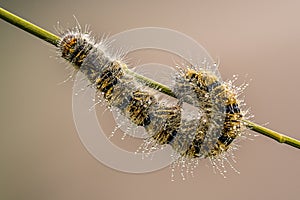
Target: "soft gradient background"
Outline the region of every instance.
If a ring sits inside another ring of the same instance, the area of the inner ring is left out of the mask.
[[[183,181],[178,178],[175,182],[171,182],[169,168],[152,173],[138,175],[122,173],[108,168],[96,160],[85,150],[78,137],[73,121],[71,104],[72,82],[57,85],[68,77],[64,63],[56,61],[54,47],[0,20],[0,135],[0,199],[42,199],[46,200],[81,199],[121,199],[125,200],[158,199],[291,199],[299,199],[300,173],[300,151],[286,145],[281,145],[268,138],[261,136],[252,141],[244,141],[240,150],[237,154],[238,162],[235,166],[241,171],[240,176],[229,169],[228,179],[213,173],[211,167],[207,167],[208,162],[204,161],[198,167],[194,178]],[[132,28],[148,26],[158,26],[174,29],[189,35],[206,47],[212,56],[220,59],[220,70],[224,79],[230,79],[233,74],[238,74],[241,80],[252,81],[245,92],[246,96],[245,100],[255,116],[255,121],[263,124],[269,122],[268,127],[300,139],[299,107],[300,97],[299,91],[300,53],[300,2],[296,0],[279,1],[269,0],[237,1],[232,0],[224,1],[206,0],[196,1],[105,1],[29,0],[25,1],[1,0],[0,5],[9,10],[53,32],[53,27],[59,20],[63,25],[74,24],[73,13],[84,24],[91,24],[94,33],[116,33]]]

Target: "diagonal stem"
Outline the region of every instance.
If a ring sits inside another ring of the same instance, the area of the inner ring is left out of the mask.
[[[47,42],[57,47],[60,38],[52,33],[45,30],[40,27],[33,24],[29,22],[24,19],[19,17],[0,7],[0,18],[13,25],[18,27],[23,30],[34,35]],[[254,131],[264,135],[277,141],[280,143],[284,143],[294,147],[300,149],[300,141],[282,134],[276,132],[265,127],[259,125],[253,122],[247,120],[243,120],[244,124],[250,129]],[[170,88],[155,81],[134,72],[127,68],[127,73],[132,75],[138,80],[146,85],[159,91],[172,97],[176,97]]]
[[[300,141],[297,140],[288,136],[279,133],[265,127],[259,125],[253,122],[247,120],[243,120],[246,126],[250,129],[256,132],[260,133],[277,141],[280,143],[284,143],[294,147],[300,149]]]
[[[18,27],[23,30],[36,36],[45,41],[57,46],[58,42],[60,39],[59,37],[37,26],[29,22],[22,18],[15,15],[4,9],[0,7],[0,18],[1,18],[7,22],[12,24],[13,25]]]

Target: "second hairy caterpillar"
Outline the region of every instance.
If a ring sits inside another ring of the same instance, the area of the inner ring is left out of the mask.
[[[135,77],[128,73],[126,64],[119,58],[111,56],[106,50],[106,46],[104,42],[97,43],[90,35],[87,31],[82,32],[80,26],[63,33],[59,45],[59,55],[64,58],[75,66],[75,68],[83,72],[95,88],[99,91],[109,107],[115,108],[135,125],[144,127],[148,134],[149,138],[153,145],[169,145],[184,159],[204,158],[206,157],[213,158],[222,155],[230,149],[230,144],[235,138],[241,134],[241,123],[242,115],[238,103],[237,97],[234,91],[220,80],[214,73],[197,67],[191,68],[180,68],[175,80],[175,84],[174,91],[179,101],[173,104],[160,101],[158,92],[138,82]],[[183,105],[184,101],[200,109],[203,114],[197,119],[193,119],[182,115]]]
[[[199,108],[203,114],[200,119],[202,125],[197,130],[196,136],[191,143],[189,149],[184,153],[190,157],[209,157],[218,155],[227,150],[235,138],[241,134],[241,128],[242,124],[241,120],[243,116],[239,107],[239,101],[236,92],[225,83],[221,82],[217,76],[211,72],[200,69],[187,68],[182,70],[181,74],[177,78],[177,86],[175,90],[178,98]]]

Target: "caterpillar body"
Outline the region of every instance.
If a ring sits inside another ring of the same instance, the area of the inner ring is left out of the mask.
[[[217,76],[210,72],[205,70],[195,71],[197,70],[187,68],[183,70],[179,76],[177,76],[177,86],[175,89],[178,98],[199,108],[203,113],[203,114],[200,120],[199,126],[196,131],[196,135],[185,153],[188,157],[209,157],[218,155],[227,150],[232,142],[241,132],[241,127],[242,125],[241,120],[243,116],[240,110],[237,96],[226,84],[221,82]],[[188,92],[181,92],[183,91],[190,91]]]
[[[97,43],[87,31],[82,32],[80,27],[63,32],[59,45],[58,51],[61,57],[73,64],[75,68],[82,72],[92,84],[95,89],[99,92],[109,107],[115,108],[133,124],[144,127],[153,145],[170,145],[175,152],[179,154],[181,158],[187,159],[202,158],[214,158],[229,150],[232,143],[236,137],[241,135],[243,114],[239,106],[239,102],[236,92],[227,84],[221,81],[220,78],[211,71],[195,67],[180,67],[174,79],[174,86],[173,90],[178,100],[176,103],[167,103],[159,100],[159,92],[142,84],[132,75],[127,72],[127,65],[119,58],[110,55],[106,49],[106,45],[102,42]],[[184,103],[188,103],[200,110],[201,115],[197,118],[186,117],[182,114]]]

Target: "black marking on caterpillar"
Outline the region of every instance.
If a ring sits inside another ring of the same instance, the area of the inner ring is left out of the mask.
[[[102,42],[98,43],[87,33],[82,33],[80,27],[62,34],[62,38],[60,42],[59,49],[60,56],[70,62],[87,77],[92,84],[102,95],[108,106],[116,108],[135,125],[144,127],[152,141],[154,145],[171,145],[174,150],[183,158],[191,159],[198,158],[215,157],[227,151],[235,138],[241,134],[242,119],[243,115],[239,107],[239,102],[235,93],[212,72],[201,69],[194,69],[188,68],[180,70],[176,77],[176,85],[174,90],[179,100],[177,104],[173,105],[166,104],[159,101],[156,95],[158,92],[139,83],[133,76],[126,73],[127,66],[118,58],[113,58],[105,51],[106,47]],[[183,101],[190,104],[201,110],[202,116],[197,119],[187,119],[182,117],[182,109]]]

